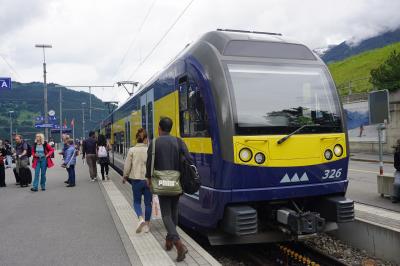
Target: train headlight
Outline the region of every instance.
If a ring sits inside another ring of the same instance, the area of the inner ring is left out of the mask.
[[[343,155],[343,148],[340,144],[336,144],[338,145],[335,145],[333,151],[336,156],[339,157]]]
[[[333,154],[331,150],[329,149],[328,149],[324,152],[324,156],[326,160],[331,160],[333,156]]]
[[[254,157],[255,162],[258,164],[263,164],[265,161],[265,156],[264,154],[259,152],[260,153],[256,153]]]
[[[248,148],[244,148],[240,150],[239,155],[240,160],[242,160],[244,162],[248,162],[252,159],[253,155],[251,150]]]

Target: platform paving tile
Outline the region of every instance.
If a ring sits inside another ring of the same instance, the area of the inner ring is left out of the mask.
[[[133,212],[132,208],[126,199],[113,182],[104,182],[100,184],[103,185],[127,233],[141,261],[144,266],[159,265],[175,265],[175,264],[166,253],[159,244],[159,243],[152,234],[136,234],[135,230],[137,225],[137,220]]]
[[[176,259],[176,250],[174,249],[166,253],[169,257],[175,264],[179,266],[192,265],[222,265],[216,260],[200,246],[192,239],[182,230],[178,227],[178,232],[180,235],[183,242],[188,248],[189,252],[186,257],[185,261],[177,263],[175,259]],[[155,240],[158,241],[160,247],[163,248],[165,240],[166,231],[161,219],[160,214],[154,217],[154,210],[153,215],[151,223],[151,232]],[[111,170],[109,175],[115,186],[120,190],[122,195],[126,198],[126,202],[130,202],[132,205],[132,190],[130,184],[122,184],[121,176],[113,170]],[[132,206],[131,208],[131,213],[136,223],[137,219],[135,215]]]
[[[31,192],[29,188],[21,188],[15,185],[14,175],[11,169],[6,169],[6,188],[0,188],[0,266],[31,266],[35,265],[46,266],[94,265],[98,266],[103,265],[127,266],[131,264],[104,197],[99,185],[89,181],[87,167],[82,165],[82,160],[78,160],[76,172],[77,180],[77,186],[73,188],[66,188],[64,182],[67,176],[66,170],[60,167],[61,161],[57,154],[55,161],[55,167],[47,170],[47,184],[46,191]]]

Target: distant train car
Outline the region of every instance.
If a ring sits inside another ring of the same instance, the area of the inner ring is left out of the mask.
[[[124,104],[112,113],[102,124],[102,132],[106,134],[113,146],[112,162],[116,168],[121,170],[127,149],[133,145],[135,132],[141,127],[146,128],[151,139],[157,135],[157,125],[160,118],[166,115],[174,120],[172,134],[184,140],[194,158],[201,177],[201,189],[194,195],[182,195],[180,202],[180,220],[183,225],[208,235],[212,244],[263,242],[278,241],[306,236],[337,228],[338,223],[352,221],[354,217],[353,202],[345,198],[348,181],[348,143],[343,112],[335,85],[325,64],[306,46],[283,37],[279,34],[225,30],[219,30],[206,34],[197,41],[187,47],[164,69],[155,76]]]

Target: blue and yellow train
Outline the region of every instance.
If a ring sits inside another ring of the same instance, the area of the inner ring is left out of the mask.
[[[345,198],[349,156],[345,120],[337,91],[326,65],[306,46],[275,33],[253,32],[230,30],[217,30],[206,34],[183,50],[172,62],[150,80],[124,104],[103,121],[99,131],[106,135],[113,146],[111,162],[118,169],[122,169],[125,153],[134,143],[135,132],[141,127],[146,129],[151,137],[156,137],[158,120],[165,115],[174,120],[172,134],[180,137],[184,140],[193,156],[201,177],[201,189],[194,195],[184,195],[180,201],[180,223],[208,235],[212,244],[263,242],[276,241],[307,236],[337,228],[339,223],[352,221],[354,217],[353,202]]]

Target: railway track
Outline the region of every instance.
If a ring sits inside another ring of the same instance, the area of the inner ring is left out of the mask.
[[[251,265],[271,265],[294,266],[349,266],[348,264],[344,263],[333,257],[323,253],[316,249],[299,242],[295,242],[291,243],[263,245],[258,246],[254,245],[245,248],[244,252],[242,253],[246,261]]]

